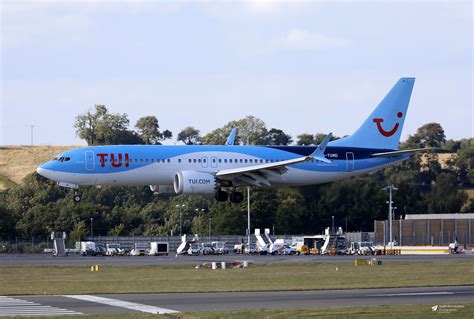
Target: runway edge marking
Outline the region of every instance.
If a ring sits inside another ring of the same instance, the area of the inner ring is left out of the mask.
[[[96,296],[88,295],[61,295],[64,297],[86,301],[94,302],[111,306],[119,307],[142,312],[154,314],[164,314],[179,313],[179,311],[170,309],[147,305],[115,299]]]
[[[7,316],[7,317],[22,316],[26,316],[28,317],[33,316],[37,317],[41,316],[45,316],[49,317],[56,316],[83,315],[83,313],[75,311],[52,306],[44,305],[34,302],[28,301],[21,299],[8,297],[4,296],[0,296],[0,317]]]
[[[417,293],[391,293],[379,294],[367,295],[373,297],[392,296],[414,296],[433,295],[451,295],[456,294],[453,292],[421,292]]]

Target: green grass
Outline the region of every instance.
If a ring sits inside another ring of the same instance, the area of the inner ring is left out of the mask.
[[[365,266],[356,268],[348,263],[338,265],[330,263],[256,265],[246,269],[211,270],[206,268],[196,269],[191,265],[167,266],[104,266],[100,272],[91,272],[87,266],[0,266],[0,295],[53,294],[137,293],[192,292],[245,291],[263,291],[333,289],[399,287],[432,286],[474,284],[474,260],[449,260],[445,261],[421,262],[387,262],[380,266],[369,267]]]
[[[18,185],[7,177],[2,175],[0,175],[0,190],[9,188],[13,188],[14,187]]]
[[[183,313],[163,316],[140,314],[106,315],[80,316],[81,319],[111,319],[113,318],[126,319],[132,318],[137,319],[160,318],[199,319],[218,319],[222,318],[231,319],[283,319],[292,318],[296,319],[311,318],[337,319],[354,318],[369,318],[410,319],[449,318],[463,319],[471,318],[474,311],[474,303],[456,303],[455,305],[461,307],[450,313],[434,312],[430,309],[433,305],[429,304],[419,305],[390,305],[363,307],[299,308],[267,309],[231,311]],[[69,317],[57,317],[70,319],[75,317],[67,316]]]

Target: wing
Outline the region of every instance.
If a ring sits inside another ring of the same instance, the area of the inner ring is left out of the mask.
[[[278,180],[284,181],[284,177],[282,175],[287,172],[288,166],[308,161],[313,159],[327,163],[331,163],[331,161],[324,157],[326,147],[332,136],[330,132],[312,154],[298,158],[251,166],[232,169],[222,170],[216,173],[216,177],[221,180],[231,181],[240,185],[251,185],[258,186],[265,185],[270,186],[271,184],[269,181],[270,178]]]
[[[424,152],[433,151],[437,149],[435,148],[421,148],[417,149],[399,150],[397,150],[396,151],[377,153],[371,154],[372,157],[394,157],[405,154],[411,154],[417,152]]]

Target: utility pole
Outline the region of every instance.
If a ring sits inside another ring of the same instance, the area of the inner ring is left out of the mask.
[[[393,209],[392,192],[398,190],[398,188],[396,188],[393,184],[383,188],[383,190],[389,190],[389,201],[387,202],[389,205],[389,239],[390,249],[393,249],[393,242],[392,223],[392,217]]]
[[[34,125],[29,125],[30,127],[30,143],[32,147],[33,145],[33,140],[34,142],[33,137],[33,128],[36,126]]]
[[[209,215],[209,219],[208,232],[209,232],[208,235],[208,242],[211,242],[211,225],[212,219]]]
[[[95,218],[91,217],[90,219],[91,223],[90,226],[91,224],[91,239],[92,241],[93,233],[93,219]]]
[[[179,215],[180,231],[180,236],[182,236],[182,207],[183,209],[186,205],[185,204],[179,205],[177,204],[176,206],[179,210]]]
[[[250,247],[251,236],[250,235],[250,187],[247,187],[247,213],[248,221],[247,226],[248,246],[246,247]]]

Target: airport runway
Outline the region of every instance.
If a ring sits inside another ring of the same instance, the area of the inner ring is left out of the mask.
[[[219,293],[143,294],[87,295],[55,296],[22,296],[0,297],[0,316],[13,315],[36,315],[67,314],[73,315],[88,314],[149,313],[166,313],[170,314],[180,312],[199,311],[251,309],[332,307],[368,306],[402,304],[418,304],[428,305],[426,311],[431,311],[430,307],[436,305],[448,305],[461,306],[466,303],[474,303],[474,286],[450,286],[444,287],[396,288],[378,289],[331,290],[311,291]]]
[[[355,256],[275,256],[269,255],[265,256],[255,255],[236,255],[232,254],[221,256],[180,256],[176,259],[174,255],[164,256],[143,256],[139,257],[129,256],[118,256],[114,257],[104,256],[98,256],[94,257],[88,256],[72,255],[65,257],[54,257],[49,254],[0,254],[0,265],[89,265],[93,264],[110,265],[168,265],[191,264],[195,265],[213,261],[224,261],[228,262],[238,260],[248,260],[258,264],[293,263],[353,263]],[[394,262],[412,262],[429,261],[452,260],[470,260],[474,262],[474,254],[456,255],[436,255],[409,255],[387,256],[375,256],[378,260]],[[370,258],[371,256],[361,257],[359,258]]]

